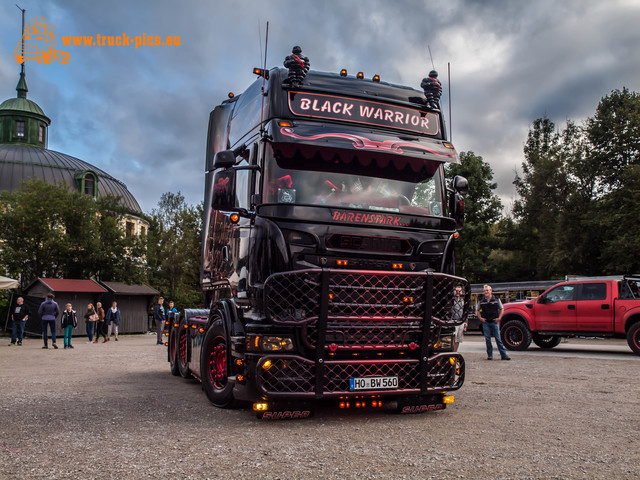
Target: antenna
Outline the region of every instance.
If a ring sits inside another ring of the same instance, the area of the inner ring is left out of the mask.
[[[449,141],[452,142],[452,119],[451,92],[451,81],[450,66],[450,62],[448,62],[448,95],[449,99],[448,103],[449,111]]]
[[[260,131],[264,134],[263,118],[264,110],[265,85],[266,81],[267,63],[267,57],[268,39],[269,23],[267,20],[266,29],[265,47],[264,68],[263,80],[262,91],[261,114],[260,127]]]
[[[432,69],[435,70],[435,68],[432,55],[430,47],[430,45],[428,45],[428,49],[432,65]]]
[[[21,41],[22,58],[21,67],[21,74],[24,74],[24,38],[25,16],[25,12],[26,10],[21,8],[21,7],[16,4],[16,6],[22,13],[22,20]]]
[[[261,29],[260,20],[258,20],[258,25],[259,43],[259,62],[261,61],[262,52],[261,33]],[[257,63],[259,64],[261,63]]]

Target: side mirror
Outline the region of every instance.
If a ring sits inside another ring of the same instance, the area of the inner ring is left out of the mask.
[[[236,171],[233,169],[226,169],[215,174],[213,182],[213,188],[211,204],[212,207],[221,210],[231,210],[235,209],[237,205],[236,198]],[[219,154],[225,152],[219,152],[216,156],[216,160]]]
[[[455,191],[463,195],[467,193],[469,189],[469,185],[468,180],[464,177],[456,175],[453,179],[453,187]]]
[[[538,299],[538,302],[536,302],[540,304],[544,304],[548,303],[547,297],[541,295]]]
[[[234,166],[236,162],[236,158],[234,152],[230,150],[224,150],[216,153],[214,158],[213,169],[224,168],[228,168]]]

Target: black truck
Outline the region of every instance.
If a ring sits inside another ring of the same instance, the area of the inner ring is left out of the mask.
[[[434,72],[423,80],[423,91],[357,75],[309,71],[309,60],[296,47],[284,62],[289,68],[253,69],[258,78],[244,93],[225,100],[210,113],[206,157],[201,281],[207,310],[186,309],[167,320],[168,359],[174,374],[198,379],[212,404],[224,408],[251,403],[259,418],[304,418],[320,400],[340,408],[393,409],[409,413],[443,409],[455,399],[449,393],[463,386],[465,367],[463,357],[453,350],[453,333],[468,311],[470,291],[467,281],[454,275],[454,243],[463,222],[466,179],[456,176],[448,186],[444,176],[444,164],[459,162],[455,148],[448,142],[439,105],[440,85]],[[452,306],[454,286],[463,285],[465,293],[464,314],[456,314]]]

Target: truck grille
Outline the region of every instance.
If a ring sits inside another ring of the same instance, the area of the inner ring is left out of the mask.
[[[303,324],[303,341],[307,347],[313,348],[317,346],[320,329],[320,316],[326,318],[325,347],[334,351],[340,349],[398,349],[421,343],[424,328],[430,329],[435,326],[460,324],[466,317],[470,294],[467,281],[456,277],[434,273],[380,272],[311,269],[272,275],[265,284],[265,301],[267,317],[276,324]],[[456,284],[462,284],[467,292],[462,315],[455,317],[453,309],[453,289]],[[428,292],[429,282],[432,286]]]

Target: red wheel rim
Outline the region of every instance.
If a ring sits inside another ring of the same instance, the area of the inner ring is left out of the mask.
[[[182,366],[185,366],[187,362],[187,339],[186,332],[184,331],[180,333],[179,340],[179,356],[180,362]]]
[[[224,389],[227,383],[227,376],[226,359],[227,355],[226,348],[226,344],[224,338],[220,337],[216,337],[212,343],[211,349],[209,352],[209,359],[208,363],[209,371],[209,379],[212,386],[216,389],[220,390]]]

